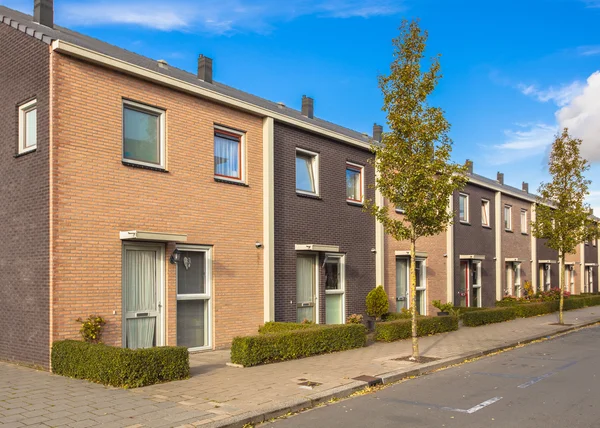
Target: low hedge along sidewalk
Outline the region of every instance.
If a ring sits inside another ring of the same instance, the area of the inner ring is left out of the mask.
[[[517,319],[517,315],[513,307],[500,307],[498,308],[491,308],[486,310],[469,312],[465,313],[461,316],[464,326],[473,327],[488,324]]]
[[[390,342],[398,340],[410,338],[412,335],[412,326],[410,318],[385,322],[380,322],[375,324],[375,340],[380,341]],[[458,330],[458,317],[454,316],[443,316],[441,317],[417,317],[417,336],[424,336]]]
[[[70,340],[53,342],[52,351],[52,371],[56,374],[81,379],[85,379],[111,386],[131,388],[145,386],[168,381],[186,379],[190,374],[188,349],[184,347],[157,347],[134,350],[130,349]]]
[[[366,345],[366,328],[361,324],[348,324],[344,325],[330,325],[311,328],[304,328],[272,333],[266,333],[252,336],[238,337],[233,339],[231,350],[231,362],[247,367],[262,364],[288,360],[362,347]]]
[[[274,322],[270,321],[272,322],[267,322],[258,329],[259,334],[278,333],[293,331],[308,329],[313,328],[317,328],[326,326],[326,325],[310,323],[304,323],[282,322]]]

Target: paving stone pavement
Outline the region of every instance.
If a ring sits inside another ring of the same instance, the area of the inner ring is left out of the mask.
[[[267,414],[279,410],[302,408],[320,398],[328,398],[333,393],[362,388],[366,384],[351,379],[361,375],[374,376],[411,371],[419,365],[406,361],[400,362],[392,359],[409,355],[411,351],[410,339],[389,344],[377,343],[360,349],[250,368],[228,367],[229,351],[220,351],[192,354],[190,358],[192,377],[187,380],[128,390],[113,388],[0,362],[0,424],[1,428],[34,426],[79,427],[145,427],[242,426],[248,415]],[[421,355],[444,359],[462,357],[537,337],[556,333],[568,328],[549,324],[557,322],[557,314],[473,328],[463,327],[457,331],[419,339]],[[600,321],[600,307],[565,312],[565,322],[577,326]],[[304,389],[298,385],[302,380],[309,380],[321,384],[311,389]]]

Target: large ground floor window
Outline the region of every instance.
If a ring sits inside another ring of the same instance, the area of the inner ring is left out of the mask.
[[[325,320],[327,324],[345,324],[345,258],[342,254],[327,253],[323,265],[325,272]]]
[[[521,297],[522,293],[521,274],[521,262],[517,261],[511,261],[505,263],[505,296]]]
[[[551,273],[552,267],[551,263],[540,263],[539,270],[539,291],[547,291],[551,289]]]
[[[592,266],[585,266],[584,290],[584,292],[588,293],[592,293],[596,291],[594,285],[594,267]]]
[[[481,307],[482,303],[482,283],[481,260],[460,260],[460,278],[458,294],[459,296],[459,306],[468,307]]]
[[[211,290],[212,286],[211,263],[211,247],[201,246],[177,246],[180,253],[180,259],[177,263],[177,346],[184,346],[193,350],[205,349],[211,346],[210,328],[211,320]]]

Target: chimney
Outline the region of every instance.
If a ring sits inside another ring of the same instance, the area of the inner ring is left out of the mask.
[[[502,186],[504,183],[504,174],[500,172],[497,172],[497,180]]]
[[[524,182],[522,182],[522,190],[527,193],[529,193],[529,187],[528,183]]]
[[[382,125],[377,125],[379,124],[374,123],[373,128],[373,137],[372,137],[374,141],[380,142],[382,141],[382,137],[383,129]]]
[[[467,168],[467,173],[472,174],[473,174],[473,161],[469,159],[467,159],[465,164]]]
[[[207,83],[213,83],[213,72],[212,59],[204,56],[205,55],[200,54],[198,58],[198,78],[203,81]]]
[[[54,13],[53,4],[53,0],[34,0],[34,21],[49,28],[53,28],[53,21]]]
[[[303,95],[302,100],[302,107],[301,111],[302,115],[303,115],[309,118],[314,118],[314,102],[313,98]]]

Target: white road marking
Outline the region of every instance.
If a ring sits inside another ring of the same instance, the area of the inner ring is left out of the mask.
[[[476,412],[498,401],[502,399],[502,397],[494,397],[479,404],[467,410],[466,409],[466,413],[471,414]]]
[[[533,379],[528,382],[518,385],[518,389],[519,388],[523,389],[535,384],[536,383],[553,375],[556,372],[551,372],[540,376]]]

